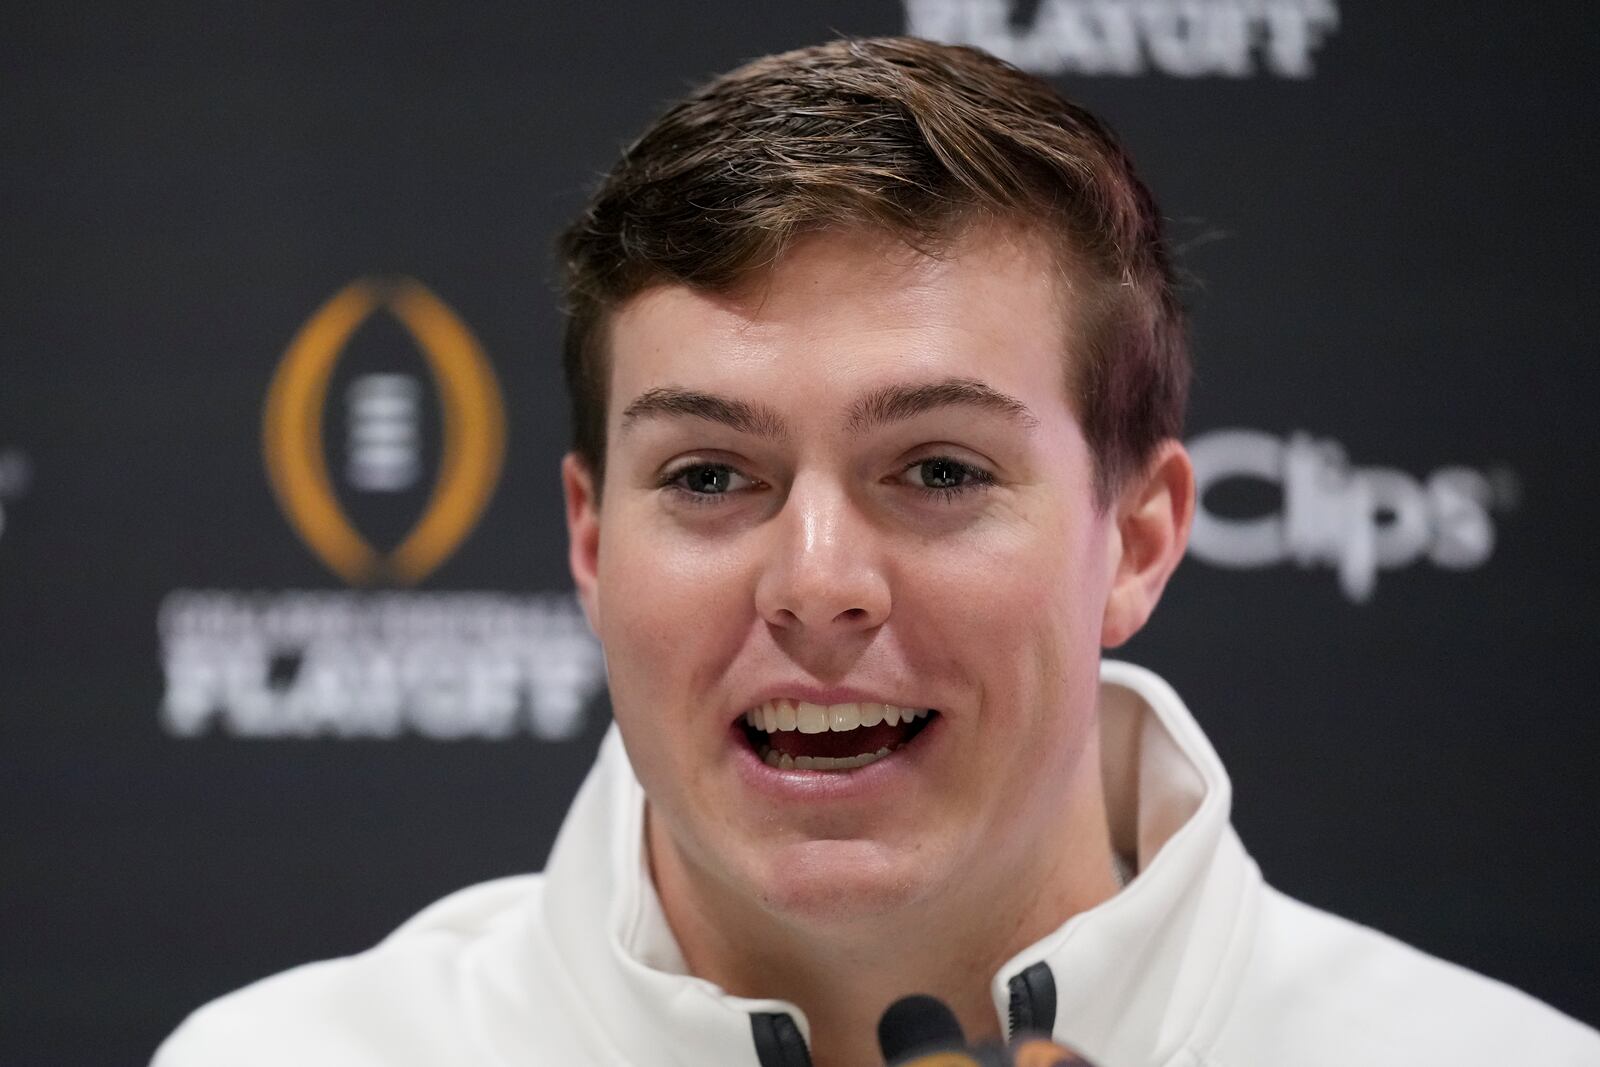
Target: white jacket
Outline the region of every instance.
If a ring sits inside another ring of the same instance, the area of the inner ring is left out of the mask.
[[[1372,1067],[1552,1065],[1600,1067],[1600,1034],[1515,990],[1290,899],[1266,886],[1229,823],[1230,783],[1216,755],[1174,691],[1147,670],[1108,661],[1102,669],[1102,719],[1114,842],[1136,862],[1137,875],[1116,897],[1072,919],[1010,961],[990,984],[997,1014],[1052,1033],[1103,1067]],[[643,797],[614,728],[563,824],[546,873],[497,880],[460,891],[427,908],[374,948],[355,957],[302,966],[225,997],[195,1012],[157,1052],[154,1067],[507,1067],[605,1065],[708,1067],[803,1067],[809,1023],[791,1003],[737,998],[687,973],[644,866]]]

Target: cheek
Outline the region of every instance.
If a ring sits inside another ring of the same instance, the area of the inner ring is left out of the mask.
[[[903,555],[899,569],[906,598],[937,609],[937,617],[947,621],[972,640],[987,643],[1014,642],[1016,633],[1076,629],[1099,617],[1105,596],[1104,546],[1095,523],[1052,515],[1006,515],[1005,521],[988,524],[953,542],[929,544]]]
[[[602,533],[598,561],[601,640],[611,669],[613,697],[620,701],[636,687],[659,696],[687,684],[704,685],[707,675],[717,673],[747,625],[750,598],[746,570],[735,551],[711,548],[652,523],[649,516],[620,513]]]
[[[1091,700],[1098,683],[1099,635],[1106,589],[1105,545],[1097,523],[1030,517],[944,547],[920,561],[902,560],[898,614],[914,663],[942,663],[948,678],[978,701],[987,730],[1003,726],[1003,737],[1031,737],[1041,743],[1050,731],[1069,728],[1061,711]]]

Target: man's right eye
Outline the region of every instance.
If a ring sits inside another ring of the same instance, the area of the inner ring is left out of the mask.
[[[756,483],[727,464],[696,463],[686,465],[667,472],[663,477],[661,485],[695,497],[719,496],[733,490],[748,488]]]

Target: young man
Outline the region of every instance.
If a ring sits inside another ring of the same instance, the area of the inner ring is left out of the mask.
[[[1043,1030],[1103,1066],[1600,1063],[1600,1036],[1522,995],[1269,890],[1228,824],[1229,783],[1177,695],[1150,673],[1099,658],[1142,627],[1183,553],[1195,492],[1179,437],[1188,371],[1183,331],[1154,204],[1107,130],[1043,83],[975,51],[895,39],[839,42],[754,62],[676,105],[629,149],[565,240],[571,305],[567,357],[577,443],[563,465],[574,579],[607,658],[616,727],[567,819],[546,873],[471,888],[431,907],[371,952],[275,977],[198,1012],[157,1055],[159,1067],[228,1064],[678,1064],[842,1067],[879,1062],[874,1027],[887,1004],[910,992],[941,996],[975,1038]]]

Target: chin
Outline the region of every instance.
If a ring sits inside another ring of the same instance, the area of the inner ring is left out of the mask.
[[[817,840],[785,847],[773,858],[760,880],[760,896],[766,909],[778,916],[802,923],[838,924],[875,919],[900,910],[924,897],[932,883],[925,863],[912,863],[916,850],[900,852],[880,842]]]

